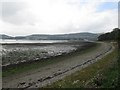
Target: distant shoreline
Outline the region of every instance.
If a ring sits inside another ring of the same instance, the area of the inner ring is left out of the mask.
[[[27,45],[32,44],[41,44],[44,43],[42,44],[47,43],[45,44],[52,43],[57,43],[64,42],[68,42],[68,40],[17,40],[13,39],[15,40],[9,39],[10,40],[4,39],[6,40],[1,40],[0,43],[2,45],[7,45],[11,44],[9,45],[14,44],[29,44]]]
[[[61,41],[59,42],[53,42],[49,43],[45,42],[46,43],[42,42],[40,42],[34,43],[36,42],[24,43],[26,42],[20,43],[0,43],[0,45],[50,45],[63,44],[70,44],[75,43],[76,44],[88,42],[92,42],[91,41],[77,40],[55,40],[56,41]],[[55,41],[53,40],[51,40],[51,41]],[[31,41],[31,40],[30,39],[30,41]]]

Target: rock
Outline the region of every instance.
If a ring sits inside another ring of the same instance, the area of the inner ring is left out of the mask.
[[[27,82],[22,82],[18,84],[23,85]]]
[[[44,80],[41,78],[37,80],[40,82],[42,82]]]
[[[78,80],[77,80],[72,83],[75,84],[80,81]]]

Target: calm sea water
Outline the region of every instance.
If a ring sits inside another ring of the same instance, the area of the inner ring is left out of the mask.
[[[0,43],[50,43],[63,42],[67,42],[67,40],[14,40],[10,39],[6,39],[4,40],[0,40]]]

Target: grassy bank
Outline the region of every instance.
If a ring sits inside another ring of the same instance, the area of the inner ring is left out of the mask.
[[[118,54],[117,47],[115,50],[107,55],[103,58],[97,62],[85,68],[70,75],[61,80],[57,80],[59,81],[53,83],[53,84],[47,86],[44,88],[48,87],[46,88],[114,88],[118,86],[118,65],[117,60]]]
[[[67,58],[73,57],[77,55],[86,53],[92,50],[96,50],[94,49],[100,46],[100,44],[94,43],[93,44],[83,47],[81,48],[83,49],[80,49],[74,52],[75,53],[70,53],[62,56],[52,57],[47,59],[34,62],[30,63],[20,64],[22,65],[16,65],[15,67],[11,67],[6,69],[2,71],[2,76],[5,77],[13,75],[16,75],[20,73],[26,72],[32,70],[36,70],[34,69],[40,68],[49,64],[52,64],[60,62],[61,60],[65,60]]]

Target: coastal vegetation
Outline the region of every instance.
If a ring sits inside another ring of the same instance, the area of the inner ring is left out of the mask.
[[[62,79],[57,81],[50,85],[48,85],[45,87],[43,88],[114,88],[118,87],[118,80],[119,72],[118,74],[119,69],[117,61],[118,60],[117,58],[118,54],[117,51],[117,46],[115,46],[116,48],[113,52],[109,53],[108,55],[101,59],[97,62],[93,64],[92,64],[85,68],[70,75],[65,77],[65,78]]]
[[[119,78],[120,76],[120,72],[119,74],[120,68],[120,59],[119,61],[120,57],[120,51],[119,53],[120,47],[120,30],[119,28],[115,28],[114,30],[113,28],[113,31],[108,33],[102,34],[98,37],[98,41],[102,41],[105,42],[107,41],[108,43],[113,42],[113,45],[115,48],[113,51],[101,59],[97,62],[93,64],[92,64],[85,68],[70,75],[65,77],[65,78],[62,79],[57,81],[50,85],[48,85],[45,87],[43,88],[119,88],[120,82]]]
[[[118,28],[114,28],[112,32],[110,32],[100,35],[98,38],[99,41],[120,41],[120,29]]]

